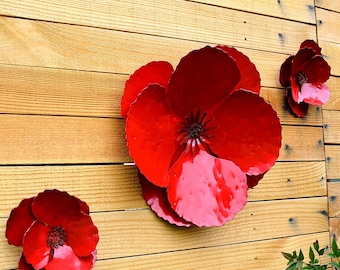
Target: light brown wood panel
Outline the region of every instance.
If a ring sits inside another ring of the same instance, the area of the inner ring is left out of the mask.
[[[286,91],[283,89],[262,87],[260,95],[269,103],[271,104],[273,108],[277,113],[280,119],[281,124],[303,125],[322,126],[322,113],[319,106],[309,106],[309,108],[306,117],[303,118],[297,117],[291,111],[286,103]]]
[[[329,88],[331,92],[330,98],[328,102],[324,105],[321,107],[326,110],[340,110],[340,77],[337,77],[331,76],[329,80],[326,83],[326,84]]]
[[[326,41],[334,43],[340,43],[340,36],[333,33],[337,33],[337,32],[340,27],[340,13],[320,8],[316,8],[317,30],[318,28],[318,39],[324,41]]]
[[[340,12],[340,3],[339,1],[331,0],[316,0],[315,3],[316,6],[319,7],[324,8],[326,9],[335,11]]]
[[[0,113],[23,114],[73,115],[76,116],[91,116],[120,117],[120,103],[122,94],[127,76],[107,73],[91,72],[60,69],[28,67],[24,66],[0,65]]]
[[[339,247],[340,245],[340,237],[339,239],[340,233],[339,235],[340,227],[340,218],[338,217],[334,217],[329,219],[330,227],[330,232],[331,240],[333,236],[333,238],[337,239],[337,243]]]
[[[327,183],[328,189],[328,195],[329,203],[328,201],[329,212],[329,216],[332,217],[340,217],[340,182],[329,182]]]
[[[0,167],[0,192],[1,196],[0,207],[0,217],[8,217],[12,208],[16,207],[23,198],[29,198],[46,189],[51,189],[56,188],[60,190],[65,190],[87,202],[92,212],[135,209],[140,208],[149,208],[142,197],[137,177],[136,169],[134,166],[112,165],[91,165],[61,166],[6,166]],[[318,196],[326,196],[325,166],[324,162],[278,162],[264,177],[256,188],[249,190],[249,194],[248,201],[261,201],[279,199]]]
[[[334,144],[340,144],[340,111],[330,110],[324,110],[323,112],[324,126],[324,137],[325,143]]]
[[[338,56],[340,53],[340,44],[327,41],[319,40],[319,44],[322,49],[322,54],[323,54],[326,61],[327,61],[331,68],[331,74],[335,76],[340,76],[340,61]]]
[[[118,269],[141,270],[158,269],[171,270],[175,269],[188,270],[196,269],[205,270],[213,269],[220,270],[230,269],[237,270],[251,269],[254,270],[280,270],[285,269],[287,262],[280,253],[283,252],[292,252],[301,248],[305,254],[308,254],[308,249],[317,238],[321,247],[329,246],[329,235],[327,231],[321,233],[309,234],[304,236],[290,237],[261,241],[231,245],[226,245],[201,249],[192,249],[184,251],[158,254],[141,256],[129,258],[121,258],[109,260],[103,260],[96,262],[95,270],[104,269]],[[322,263],[327,263],[330,259],[325,255],[321,257]]]
[[[282,133],[282,146],[280,150],[279,160],[285,160],[283,161],[292,160],[324,160],[323,136],[322,127],[294,126],[283,126]]]
[[[1,129],[0,132],[0,164],[30,164],[79,163],[102,163],[113,162],[118,163],[130,160],[125,144],[124,125],[123,120],[106,118],[66,117],[12,115],[0,114]]]
[[[302,39],[316,39],[315,27],[309,24],[293,22],[276,18],[228,9],[210,5],[204,5],[190,1],[174,0],[155,0],[151,1],[137,0],[107,1],[101,3],[89,0],[80,2],[75,2],[73,6],[66,0],[55,3],[44,1],[37,1],[28,0],[15,5],[13,1],[8,1],[2,4],[2,14],[18,17],[27,17],[35,19],[63,22],[79,25],[86,25],[123,31],[127,31],[174,38],[192,40],[209,43],[224,43],[229,45],[253,48],[283,53],[288,53],[297,49]],[[313,14],[315,10],[310,10],[306,7],[301,13]],[[22,8],[23,3],[27,8]]]
[[[95,213],[92,215],[100,231],[101,242],[98,245],[100,259],[107,258],[114,258],[189,249],[245,242],[319,232],[328,230],[327,201],[326,197],[311,198],[257,202],[251,202],[247,204],[243,210],[236,215],[235,219],[221,227],[213,228],[180,228],[175,226],[171,226],[166,222],[160,219],[150,209],[135,211],[124,211],[105,213]]]
[[[55,189],[64,190],[75,196],[76,196],[87,202],[92,212],[132,209],[147,207],[144,200],[141,195],[140,187],[137,178],[137,171],[134,166],[112,165],[84,165],[82,166],[8,166],[0,167],[0,192],[1,196],[0,205],[0,217],[8,217],[12,208],[16,207],[23,198],[28,198],[36,195],[46,189]],[[310,183],[311,187],[314,184]]]
[[[267,200],[290,198],[308,197],[317,196],[327,196],[325,168],[325,161],[319,162],[278,162],[266,173],[264,177],[255,188],[249,190],[249,194],[248,201]]]
[[[325,146],[326,164],[326,171],[327,179],[340,179],[340,145],[327,145]]]
[[[263,14],[280,18],[292,20],[301,21],[309,23],[315,23],[314,1],[310,0],[294,1],[295,0],[281,1],[275,1],[261,0],[257,1],[247,0],[240,1],[228,0],[193,0],[196,2],[204,3],[240,10],[247,11],[255,13]]]

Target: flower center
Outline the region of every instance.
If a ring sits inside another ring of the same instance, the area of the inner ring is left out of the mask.
[[[209,130],[216,127],[208,127],[208,125],[213,119],[205,120],[207,114],[205,111],[202,115],[200,109],[195,113],[190,111],[190,116],[185,117],[185,121],[181,123],[183,127],[180,131],[179,130],[180,134],[177,140],[182,144],[186,144],[186,151],[192,150],[194,152],[199,149],[203,149],[204,151],[206,145],[210,144],[208,139],[212,136],[207,133],[208,129]]]
[[[308,81],[307,75],[303,72],[299,72],[297,76],[297,83],[300,85],[302,85]]]
[[[59,226],[55,226],[57,227],[53,227],[49,230],[47,238],[47,245],[54,249],[58,248],[59,246],[63,246],[66,239],[66,234],[63,228]]]

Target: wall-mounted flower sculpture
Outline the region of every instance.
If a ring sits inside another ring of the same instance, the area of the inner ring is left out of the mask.
[[[323,58],[321,54],[321,49],[315,41],[311,40],[306,40],[301,43],[298,53],[287,58],[285,62],[282,65],[280,71],[280,82],[282,86],[286,88],[286,96],[288,105],[296,116],[300,117],[304,117],[308,110],[309,105],[320,105],[324,104],[329,100],[330,94],[330,90],[325,84],[330,75],[330,67],[326,61]]]
[[[96,246],[99,240],[98,229],[93,223],[89,213],[89,208],[87,204],[79,199],[67,193],[55,190],[46,190],[35,197],[22,200],[18,206],[13,209],[7,222],[6,235],[9,244],[23,247],[22,255],[19,261],[19,270],[45,269],[48,270],[73,269],[86,270],[92,269],[96,258]]]
[[[168,62],[152,62],[140,68],[128,79],[122,99],[122,115],[126,122],[126,139],[130,154],[139,170],[139,177],[144,198],[154,211],[161,217],[171,223],[181,226],[220,226],[230,219],[245,206],[247,199],[247,189],[253,187],[274,164],[278,156],[281,143],[281,126],[276,113],[268,103],[259,95],[260,87],[260,76],[254,64],[243,54],[234,48],[226,46],[207,47],[191,52],[182,58],[175,71]]]

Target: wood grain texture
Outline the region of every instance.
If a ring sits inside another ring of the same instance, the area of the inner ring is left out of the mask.
[[[323,104],[323,109],[328,110],[340,110],[340,78],[338,77],[331,76],[327,82],[326,83],[326,84],[329,88],[331,92],[331,95],[329,100],[324,106]]]
[[[298,23],[266,16],[228,9],[215,6],[180,0],[155,0],[149,1],[137,0],[107,1],[100,2],[86,1],[76,1],[71,3],[66,0],[55,3],[43,0],[39,1],[27,0],[15,5],[13,1],[5,1],[2,5],[2,14],[18,17],[61,22],[79,25],[84,25],[122,31],[135,32],[144,34],[210,43],[221,43],[236,46],[241,46],[269,51],[289,53],[299,47],[300,40],[309,39],[315,39],[315,27],[304,23]],[[305,8],[306,12],[300,12],[304,14],[313,14],[313,10]],[[25,10],[21,7],[25,5]]]
[[[320,40],[319,43],[319,44],[322,49],[322,54],[324,55],[325,59],[331,67],[331,74],[335,76],[340,76],[340,61],[338,57],[338,56],[340,52],[340,44],[327,41]]]
[[[323,111],[324,129],[324,137],[325,143],[332,144],[340,144],[340,111],[332,110],[325,110]]]
[[[318,30],[318,36],[319,40],[326,41],[339,44],[340,42],[340,36],[333,34],[339,29],[340,25],[340,13],[320,8],[316,8],[316,14]]]
[[[316,6],[319,7],[330,10],[340,12],[340,5],[339,1],[329,0],[316,0],[315,3]]]
[[[327,182],[328,190],[328,195],[329,203],[328,201],[329,209],[329,216],[332,217],[340,217],[340,182],[329,182],[328,184]]]
[[[326,169],[327,179],[340,179],[340,145],[327,145],[325,146],[326,164]]]

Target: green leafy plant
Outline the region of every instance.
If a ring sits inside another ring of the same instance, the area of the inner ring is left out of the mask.
[[[316,270],[325,270],[329,267],[333,265],[334,269],[340,270],[340,261],[335,262],[333,261],[328,264],[321,264],[320,258],[325,252],[326,248],[320,249],[318,240],[317,239],[309,249],[309,261],[307,262],[305,261],[305,257],[301,249],[300,249],[298,253],[294,250],[292,253],[288,253],[282,252],[283,257],[288,260],[287,266],[286,270],[301,270],[305,269]],[[327,254],[331,259],[340,258],[340,250],[337,244],[335,239],[333,239],[332,244],[331,251],[333,252]]]

